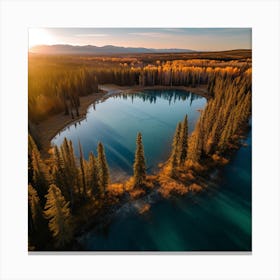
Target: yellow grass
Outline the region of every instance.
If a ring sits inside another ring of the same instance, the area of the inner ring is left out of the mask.
[[[156,180],[157,176],[153,175],[149,175],[151,176],[147,176],[147,178],[142,187],[135,187],[134,177],[130,177],[124,184],[124,191],[127,191],[130,195],[132,199],[135,199],[145,194],[146,193],[145,189],[150,189],[154,187],[154,181]]]
[[[204,171],[207,169],[205,168],[207,167],[203,166],[197,162],[194,162],[190,160],[187,160],[185,163],[185,167],[186,169],[190,169],[194,170],[198,172]]]
[[[168,177],[162,176],[159,179],[160,187],[158,190],[161,195],[166,198],[167,198],[173,193],[180,194],[178,195],[183,195],[187,193],[188,191],[187,187],[180,183]]]
[[[229,161],[229,160],[223,157],[216,154],[213,154],[212,157],[213,160],[218,163],[224,165],[228,163]]]
[[[124,183],[124,187],[125,191],[129,191],[128,192],[132,190],[133,190],[134,186],[134,179],[135,178],[131,177]]]
[[[195,183],[194,183],[189,186],[189,190],[193,192],[199,192],[203,190],[203,187]]]
[[[136,188],[138,189],[134,189],[129,192],[132,199],[134,199],[138,198],[146,193],[145,192],[143,189]]]
[[[142,214],[148,211],[149,211],[149,210],[151,206],[150,205],[146,203],[147,204],[145,204],[141,207],[140,207],[138,211],[139,211],[140,214]]]
[[[189,180],[194,180],[195,178],[195,176],[194,176],[192,171],[190,169],[186,174],[186,178]]]
[[[114,184],[110,184],[107,189],[108,193],[111,195],[115,196],[119,196],[123,194],[124,192],[124,185],[120,183],[116,183]]]
[[[145,183],[144,182],[145,188],[150,189],[152,189],[154,187],[154,183],[155,183],[158,177],[159,176],[154,175],[151,175],[147,176]]]

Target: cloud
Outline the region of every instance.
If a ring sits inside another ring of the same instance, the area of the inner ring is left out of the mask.
[[[102,33],[90,33],[88,34],[76,34],[77,37],[104,37],[108,36],[108,34]]]

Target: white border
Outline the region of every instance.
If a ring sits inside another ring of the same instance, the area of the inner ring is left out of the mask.
[[[93,1],[22,1],[1,1],[1,159],[1,245],[0,274],[2,279],[159,279],[280,279],[279,236],[279,142],[279,26],[279,1],[132,1],[128,2],[106,1],[101,2]],[[111,27],[253,27],[253,251],[252,255],[135,255],[131,256],[121,255],[58,255],[54,256],[44,255],[38,256],[28,255],[26,246],[27,238],[26,188],[27,174],[27,49],[27,27]]]

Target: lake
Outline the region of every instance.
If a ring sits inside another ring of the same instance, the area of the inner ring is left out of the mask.
[[[214,173],[208,189],[200,194],[174,197],[167,199],[161,199],[156,195],[148,196],[146,200],[151,206],[150,210],[142,215],[136,211],[138,201],[127,204],[117,211],[111,221],[88,232],[79,238],[79,242],[84,250],[97,251],[251,251],[251,240],[251,132],[249,132],[243,146],[232,156],[230,163]],[[127,176],[131,175],[135,146],[135,138],[138,131],[142,132],[147,164],[150,173],[156,170],[158,163],[166,160],[170,152],[172,138],[177,122],[182,120],[185,114],[188,113],[190,131],[192,131],[199,115],[199,109],[205,108],[206,100],[196,95],[182,91],[166,90],[162,91],[146,91],[136,94],[111,97],[89,109],[86,119],[76,125],[72,125],[55,137],[53,143],[58,144],[62,143],[64,136],[72,140],[77,152],[79,139],[82,143],[85,154],[96,147],[98,141],[104,142],[107,157],[114,178],[118,179],[120,174]]]
[[[198,110],[204,109],[207,100],[204,98],[186,91],[172,90],[146,90],[138,93],[118,95],[110,97],[103,102],[93,105],[89,108],[85,119],[78,123],[69,126],[58,134],[52,141],[52,144],[61,145],[65,137],[73,142],[74,149],[77,156],[79,152],[78,145],[80,140],[86,159],[92,150],[96,156],[96,149],[99,141],[104,144],[106,156],[110,169],[112,182],[122,180],[133,174],[133,166],[136,143],[136,136],[138,132],[142,133],[147,169],[148,173],[151,173],[157,169],[159,163],[166,161],[170,154],[172,139],[178,122],[183,120],[186,114],[188,114],[189,124],[189,131],[192,131],[197,120],[200,114]]]

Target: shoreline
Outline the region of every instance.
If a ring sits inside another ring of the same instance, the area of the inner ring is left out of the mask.
[[[125,190],[125,186],[128,180],[123,180],[125,181],[119,184],[123,184],[123,189],[131,195],[132,195],[131,199],[127,201],[121,199],[113,203],[108,211],[103,213],[105,216],[105,222],[100,222],[93,214],[91,222],[84,224],[82,220],[80,222],[82,226],[75,232],[75,236],[72,244],[73,248],[78,248],[78,250],[83,250],[81,240],[88,234],[100,226],[110,222],[115,217],[112,211],[119,210],[123,207],[131,205],[131,211],[135,211],[140,214],[144,213],[150,209],[151,205],[162,199],[163,200],[167,199],[171,196],[195,195],[197,193],[206,191],[215,181],[215,177],[211,176],[223,166],[228,164],[232,158],[232,154],[242,146],[242,143],[240,143],[234,147],[227,150],[228,157],[226,157],[229,161],[225,163],[221,163],[220,160],[214,160],[210,162],[204,162],[206,169],[201,170],[194,168],[190,178],[181,176],[181,172],[185,170],[179,170],[179,174],[177,179],[172,179],[169,181],[163,181],[160,179],[166,179],[164,170],[165,164],[161,165],[159,172],[148,176],[148,181],[155,180],[155,183],[145,191],[144,195],[140,193],[133,198],[133,190]],[[60,116],[64,116],[64,123],[60,122],[64,127],[58,129],[60,131],[71,125],[84,119],[86,116],[89,106],[95,102],[102,102],[112,96],[124,93],[127,94],[131,94],[138,91],[149,89],[177,89],[189,91],[202,96],[207,92],[205,87],[193,88],[195,89],[184,87],[165,87],[161,86],[149,87],[122,87],[115,85],[105,85],[100,87],[101,93],[93,94],[81,98],[80,115],[78,118],[72,119],[68,116],[63,115],[63,113],[56,115],[49,119],[57,120]],[[182,188],[177,189],[177,187],[165,190],[168,192],[166,197],[163,186],[175,180],[179,185],[182,185],[182,180],[187,180]],[[245,136],[247,127],[241,127],[238,139],[236,139],[237,143]],[[147,201],[147,197],[151,197],[156,196],[156,200],[151,203]],[[50,142],[53,136],[49,135],[49,140],[48,144],[50,148]],[[45,126],[50,121],[48,120],[43,122]],[[119,199],[118,194],[115,198]],[[46,135],[48,132],[44,131]],[[55,131],[53,127],[53,132]]]
[[[165,89],[184,90],[205,97],[207,100],[209,97],[207,93],[207,87],[204,85],[195,88],[182,86],[148,86],[144,87],[140,86],[120,86],[112,84],[106,84],[98,87],[101,91],[97,93],[93,93],[86,96],[80,97],[80,108],[79,106],[80,115],[73,119],[68,115],[65,115],[63,112],[52,116],[36,125],[36,129],[38,133],[41,145],[41,153],[44,159],[49,156],[49,151],[51,148],[51,140],[61,131],[65,129],[70,125],[74,124],[81,121],[85,119],[88,109],[93,103],[98,102],[103,102],[111,96],[116,95],[123,93],[130,94],[143,90],[160,89],[164,90]]]
[[[216,174],[225,166],[232,163],[233,154],[237,152],[243,145],[239,140],[243,138],[248,138],[249,131],[251,130],[251,125],[247,125],[241,129],[237,144],[234,148],[228,149],[228,160],[225,164],[214,160],[211,165],[207,166],[207,161],[201,164],[208,167],[206,170],[200,170],[192,169],[195,170],[193,179],[186,179],[184,186],[187,190],[186,192],[182,192],[172,189],[166,197],[160,190],[163,187],[160,181],[160,177],[164,172],[164,166],[162,166],[160,171],[155,174],[146,176],[149,178],[154,178],[160,185],[155,184],[150,189],[145,191],[144,195],[140,195],[139,197],[131,198],[129,200],[125,201],[120,200],[117,204],[111,205],[111,209],[106,213],[102,220],[96,220],[96,216],[93,216],[88,223],[84,224],[75,234],[74,243],[79,245],[82,250],[87,250],[82,247],[82,240],[89,234],[98,230],[98,228],[108,224],[114,219],[115,219],[123,207],[129,207],[129,212],[137,213],[141,215],[152,208],[152,206],[160,201],[168,200],[172,197],[178,197],[198,195],[212,188],[217,186],[219,182]],[[197,185],[201,187],[191,189],[191,185]],[[180,181],[180,175],[175,179],[171,179],[171,181],[175,180]],[[149,205],[148,209],[142,208],[146,205]],[[186,170],[186,166],[181,171]],[[144,209],[143,213],[140,209]],[[150,202],[149,198],[152,198]]]

